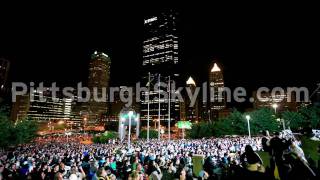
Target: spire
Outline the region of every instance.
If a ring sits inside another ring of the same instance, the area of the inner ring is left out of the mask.
[[[215,62],[214,65],[212,69],[211,68],[211,72],[217,72],[221,71],[221,70]]]
[[[191,76],[190,76],[186,82],[187,85],[192,85],[196,86],[195,82]]]

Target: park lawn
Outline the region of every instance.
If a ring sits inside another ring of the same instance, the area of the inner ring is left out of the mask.
[[[317,167],[318,167],[317,163],[319,159],[319,156],[317,152],[317,148],[320,144],[320,141],[314,141],[309,138],[305,137],[303,137],[301,138],[302,142],[302,148],[305,154],[305,157],[308,158],[310,156],[313,161],[315,161]],[[258,152],[258,153],[263,161],[263,165],[266,167],[270,167],[270,157],[268,153],[266,152]]]
[[[265,152],[262,151],[258,152],[258,153],[261,158],[263,162],[263,166],[266,167],[270,167],[270,157],[268,153],[269,152]]]
[[[305,157],[308,158],[310,156],[315,163],[317,163],[319,159],[319,154],[318,156],[317,148],[320,144],[320,141],[314,141],[309,138],[305,137],[302,137],[302,148],[305,154]],[[318,164],[317,167],[319,166]]]

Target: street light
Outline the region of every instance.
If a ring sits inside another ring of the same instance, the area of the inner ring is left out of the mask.
[[[277,112],[278,104],[274,103],[276,104],[272,104],[273,109],[274,107],[275,113],[276,115]]]
[[[128,132],[129,130],[128,135],[128,152],[130,148],[131,131],[131,117],[132,117],[134,113],[131,109],[128,113],[129,119],[129,128]]]
[[[64,122],[65,121],[61,120],[59,121],[58,122],[59,126],[60,125],[64,124]]]
[[[67,137],[67,144],[68,142],[68,138],[67,129],[64,129],[65,133],[65,134]]]
[[[285,123],[284,119],[278,118],[277,119],[278,122],[282,123],[283,129],[284,131],[285,129]]]
[[[50,131],[52,130],[52,124],[51,119],[48,123],[49,132]]]
[[[245,117],[247,121],[248,129],[249,138],[251,138],[250,125],[250,119],[251,119],[250,115],[246,115]]]
[[[140,124],[140,119],[138,118],[140,118],[139,114],[136,114],[135,118],[134,119],[134,120],[136,124],[136,135],[137,139],[139,136],[140,130],[139,132]]]
[[[87,120],[87,118],[85,116],[83,120],[84,120],[84,128],[83,129],[85,135],[85,128]]]
[[[126,120],[124,117],[120,116],[119,127],[119,133],[120,137],[119,135],[121,142],[122,142],[124,138],[124,133],[125,135],[124,130],[124,124]]]

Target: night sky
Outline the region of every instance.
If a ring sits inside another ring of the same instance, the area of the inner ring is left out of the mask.
[[[319,59],[319,17],[314,9],[297,5],[293,8],[286,6],[261,6],[254,8],[250,6],[238,7],[239,6],[227,7],[213,6],[174,8],[180,15],[180,22],[179,26],[181,59],[184,72],[193,76],[197,82],[202,82],[207,80],[209,68],[215,58],[223,65],[226,87],[244,86],[253,89],[260,86],[307,86],[312,88],[319,82],[318,67],[316,63]],[[139,8],[103,6],[96,5],[84,8],[59,6],[55,7],[47,6],[40,8],[21,8],[1,6],[0,15],[0,56],[11,61],[10,81],[55,81],[64,86],[75,86],[77,82],[82,81],[86,82],[88,74],[88,63],[94,50],[102,50],[111,57],[111,85],[130,85],[139,80],[142,64],[143,17],[153,12],[162,11],[162,7],[149,9],[144,7]]]

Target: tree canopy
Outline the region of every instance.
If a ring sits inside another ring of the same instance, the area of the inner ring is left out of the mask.
[[[192,129],[187,132],[188,137],[193,138],[198,138],[214,136],[235,135],[248,135],[248,123],[245,117],[246,115],[250,115],[250,127],[251,135],[256,135],[261,133],[262,131],[267,130],[272,133],[282,130],[282,121],[284,122],[286,127],[290,127],[291,130],[296,131],[304,128],[310,126],[314,129],[320,128],[320,109],[315,106],[308,106],[300,108],[297,112],[291,111],[286,111],[276,114],[275,115],[273,110],[269,108],[263,108],[249,112],[243,113],[235,110],[228,116],[220,119],[212,123],[208,122],[201,122],[192,126]]]
[[[0,147],[5,147],[18,144],[27,143],[34,139],[36,137],[38,128],[37,123],[32,120],[33,119],[26,118],[19,121],[15,123],[10,120],[9,119],[8,114],[6,111],[0,110]]]

